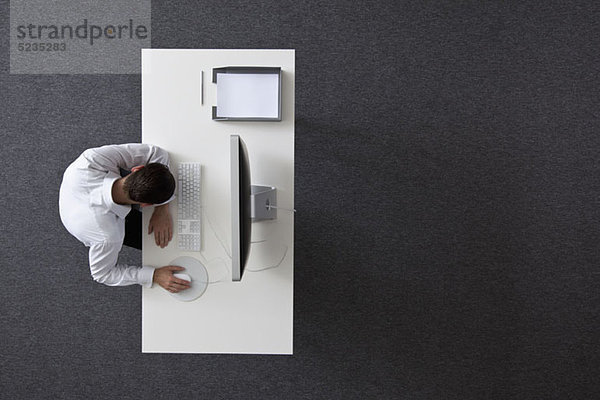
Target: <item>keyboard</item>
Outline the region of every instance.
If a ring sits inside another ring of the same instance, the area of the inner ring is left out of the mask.
[[[178,249],[186,251],[201,251],[201,245],[201,164],[194,162],[182,162],[178,164],[178,179],[177,183],[178,189],[178,209],[177,213],[178,237]]]

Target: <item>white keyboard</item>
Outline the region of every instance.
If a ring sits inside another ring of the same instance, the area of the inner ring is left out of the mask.
[[[178,179],[177,183],[178,187],[178,222],[178,249],[186,251],[201,251],[201,163],[191,162],[182,162],[178,164]]]

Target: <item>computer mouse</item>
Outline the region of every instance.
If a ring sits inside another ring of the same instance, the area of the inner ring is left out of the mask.
[[[208,272],[202,263],[194,257],[182,256],[171,261],[168,265],[174,265],[183,267],[186,269],[178,271],[173,274],[177,278],[189,281],[191,284],[189,288],[175,293],[168,293],[177,300],[185,302],[193,301],[202,296],[208,287],[209,279]]]
[[[173,276],[175,276],[177,278],[187,281],[191,283],[192,281],[191,277],[187,274],[183,273],[174,273]]]

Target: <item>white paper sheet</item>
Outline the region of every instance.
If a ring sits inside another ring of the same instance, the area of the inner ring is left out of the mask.
[[[277,118],[279,113],[279,74],[253,74],[217,73],[217,117],[258,118]]]

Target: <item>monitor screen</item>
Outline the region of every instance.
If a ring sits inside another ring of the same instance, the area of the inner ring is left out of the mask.
[[[250,170],[248,156],[245,144],[238,135],[232,135],[230,140],[231,160],[231,206],[232,210],[231,214],[232,222],[232,281],[241,281],[243,273],[249,254],[251,242],[251,189]]]

